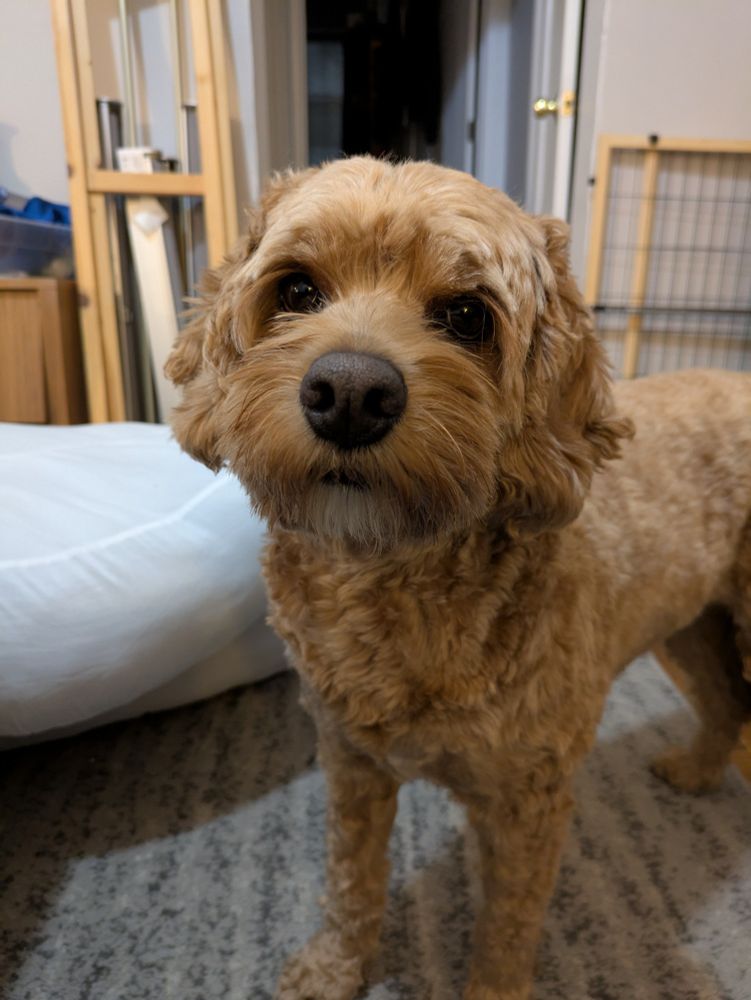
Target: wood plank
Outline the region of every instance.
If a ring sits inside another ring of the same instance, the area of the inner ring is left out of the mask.
[[[71,424],[84,422],[86,418],[86,405],[80,340],[78,325],[75,283],[71,281],[57,281],[40,287],[38,292],[44,350],[45,381],[49,411],[49,422],[53,424]]]
[[[189,173],[173,173],[169,172],[149,174],[133,173],[110,170],[95,169],[89,172],[88,181],[89,190],[94,193],[107,194],[166,196],[202,196],[204,192],[204,179],[201,174]]]
[[[96,105],[96,94],[93,76],[93,66],[88,27],[86,0],[69,0],[75,38],[75,48],[82,132],[87,170],[97,169],[101,167],[101,153]]]
[[[587,304],[592,308],[597,302],[600,288],[603,256],[605,228],[607,216],[607,206],[610,184],[612,147],[608,136],[599,136],[595,172],[595,184],[592,211],[589,251],[586,275],[584,296]]]
[[[37,293],[37,304],[41,325],[43,343],[44,381],[49,409],[49,422],[66,424],[70,423],[64,373],[62,322],[59,310],[58,289],[50,286],[41,286]]]
[[[32,291],[36,292],[40,287],[53,287],[59,284],[68,284],[75,285],[74,282],[56,278],[39,276],[40,277],[30,276],[9,277],[0,275],[0,292],[5,291]]]
[[[645,151],[642,190],[630,292],[629,305],[637,308],[643,305],[646,293],[650,256],[659,160],[659,153],[651,147]],[[632,378],[637,374],[643,316],[640,311],[630,314],[627,321],[626,340],[624,346],[623,378]]]
[[[108,420],[119,421],[125,420],[125,406],[114,280],[105,196],[89,192],[87,200],[95,258],[96,284],[108,401]],[[100,141],[86,0],[70,0],[75,37],[79,95],[85,158],[87,169],[87,186],[90,172],[101,167],[101,145]]]
[[[230,60],[230,54],[227,47],[227,38],[222,9],[222,0],[207,0],[214,74],[217,126],[220,150],[220,160],[223,182],[223,195],[227,249],[236,243],[238,238],[238,212],[231,130],[229,81],[227,70]]]
[[[83,376],[83,364],[78,316],[76,284],[72,281],[57,281],[58,309],[60,320],[60,351],[63,363],[56,376],[64,381],[65,387],[66,413],[59,420],[52,416],[55,423],[86,423],[87,417],[85,386]]]
[[[204,215],[207,240],[208,262],[210,267],[218,266],[229,247],[225,215],[224,177],[220,156],[221,147],[219,134],[218,113],[214,83],[214,63],[210,39],[210,30],[207,0],[189,0],[190,19],[197,97],[199,137],[205,190],[204,197]]]
[[[751,153],[751,140],[744,140],[662,137],[658,135],[655,142],[649,135],[624,135],[607,133],[600,136],[600,141],[605,141],[611,148],[624,149],[656,149],[663,152],[732,153]]]
[[[126,419],[122,360],[120,352],[120,343],[109,225],[105,196],[100,194],[89,194],[89,209],[96,253],[97,289],[102,329],[102,338],[108,394],[109,421],[122,421]]]
[[[95,423],[109,420],[109,405],[97,286],[96,253],[88,205],[86,148],[84,143],[83,124],[75,63],[76,53],[72,13],[68,0],[51,0],[54,33],[69,180],[73,236],[87,392],[89,419]]]
[[[48,413],[45,389],[44,352],[38,288],[10,288],[7,283],[0,290],[0,420],[36,423],[47,423]]]

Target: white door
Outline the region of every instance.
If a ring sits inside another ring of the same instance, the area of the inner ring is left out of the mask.
[[[445,4],[442,49],[444,83],[441,152],[442,163],[472,172],[483,182],[506,191],[529,210],[567,217],[570,198],[582,0],[470,0],[463,4]]]
[[[568,219],[572,178],[578,66],[582,11],[582,0],[536,0],[532,40],[533,48],[531,70],[533,119],[531,124],[527,149],[527,180],[525,204],[530,211],[547,213]]]

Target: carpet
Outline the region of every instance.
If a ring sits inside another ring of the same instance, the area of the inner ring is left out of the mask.
[[[315,765],[313,728],[297,704],[296,680],[288,673],[197,705],[107,727],[58,742],[2,754],[0,841],[0,995],[7,1000],[270,1000],[283,957],[307,938],[317,924],[323,867],[324,781]],[[577,779],[577,808],[539,954],[534,1000],[747,1000],[751,997],[751,788],[731,769],[721,790],[703,799],[680,796],[648,773],[647,760],[669,743],[688,740],[694,724],[689,709],[652,661],[645,659],[630,667],[611,693],[596,748]],[[440,789],[418,782],[403,788],[392,846],[393,870],[382,955],[365,996],[370,1000],[458,1000],[467,970],[475,885],[473,841],[465,832],[463,813]]]

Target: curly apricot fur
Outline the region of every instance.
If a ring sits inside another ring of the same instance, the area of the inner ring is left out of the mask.
[[[360,987],[378,943],[387,877],[387,843],[400,782],[419,776],[447,785],[466,806],[480,843],[483,889],[466,1000],[526,1000],[531,989],[535,948],[571,809],[570,779],[591,744],[612,678],[638,654],[662,640],[691,675],[702,726],[694,746],[655,763],[657,774],[695,792],[717,784],[748,709],[751,621],[751,377],[697,371],[615,386],[568,266],[566,226],[553,219],[529,217],[505,196],[462,174],[425,163],[391,164],[362,157],[277,179],[252,219],[249,237],[208,281],[194,320],[176,343],[167,371],[185,390],[172,422],[182,447],[213,468],[229,466],[270,525],[264,565],[274,621],[302,678],[305,702],[315,718],[329,789],[329,866],[324,928],[281,974],[279,1000],[350,1000]],[[330,350],[362,350],[383,355],[401,370],[408,388],[407,409],[394,429],[378,445],[346,454],[314,436],[298,403],[299,384],[313,360]],[[482,296],[493,319],[493,338],[469,348],[430,324],[430,303],[464,293]],[[326,297],[322,311],[304,315],[280,312],[276,291],[282,275],[307,271]],[[349,471],[366,487],[332,486],[330,475]]]

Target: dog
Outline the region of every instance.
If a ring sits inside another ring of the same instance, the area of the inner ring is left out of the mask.
[[[751,703],[751,376],[698,370],[615,384],[569,268],[567,227],[553,218],[528,216],[510,199],[467,175],[425,162],[392,163],[365,157],[342,160],[273,179],[242,243],[208,279],[191,323],[179,337],[165,370],[184,391],[173,417],[174,435],[187,452],[214,470],[226,465],[240,480],[269,527],[264,562],[272,619],[301,677],[304,703],[315,719],[328,790],[328,868],[324,928],[282,969],[278,1000],[351,1000],[359,991],[378,943],[387,879],[387,845],[400,783],[419,776],[447,787],[464,806],[477,835],[483,889],[464,1000],[526,1000],[531,993],[536,945],[572,808],[571,777],[592,744],[607,692],[616,674],[639,654],[662,643],[691,677],[701,725],[693,744],[656,760],[654,771],[676,788],[696,793],[718,785]]]

